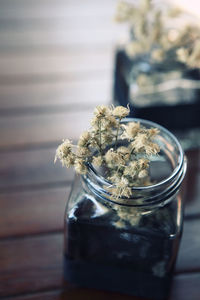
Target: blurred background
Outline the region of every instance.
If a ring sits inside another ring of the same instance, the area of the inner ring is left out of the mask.
[[[73,127],[77,125],[77,121],[85,125],[87,110],[100,103],[107,103],[111,98],[111,88],[113,61],[113,49],[118,38],[119,30],[113,20],[116,1],[93,1],[89,0],[83,1],[53,1],[49,0],[39,1],[27,0],[6,1],[0,0],[0,89],[1,137],[1,148],[10,149],[27,147],[31,144],[40,143],[44,145],[61,139],[70,134],[66,127],[74,122]],[[74,116],[68,119],[68,111],[74,111]]]

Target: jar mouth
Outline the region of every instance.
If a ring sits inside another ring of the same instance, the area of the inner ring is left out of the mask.
[[[142,125],[148,128],[154,127],[159,129],[160,133],[158,135],[158,141],[162,144],[161,148],[166,146],[166,149],[162,149],[169,157],[174,168],[170,175],[163,179],[151,185],[145,186],[135,186],[131,187],[133,196],[130,198],[120,197],[116,199],[108,192],[107,188],[113,184],[101,175],[97,171],[92,164],[88,163],[88,168],[89,172],[82,177],[86,180],[89,187],[94,192],[102,197],[119,204],[125,205],[129,204],[139,206],[156,203],[162,199],[167,195],[171,193],[174,195],[181,183],[185,175],[186,171],[187,162],[182,148],[178,140],[172,133],[162,126],[154,122],[142,119],[136,118],[127,118],[122,120],[122,123],[125,124],[129,122],[138,122]],[[172,157],[170,158],[171,154],[174,150],[174,162]]]

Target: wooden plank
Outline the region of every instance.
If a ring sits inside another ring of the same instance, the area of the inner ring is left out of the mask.
[[[38,17],[42,18],[51,17],[67,17],[73,15],[80,17],[84,16],[99,15],[103,15],[107,14],[112,15],[113,9],[116,4],[116,0],[109,0],[111,1],[102,0],[101,2],[89,0],[84,0],[84,2],[79,0],[75,2],[71,0],[66,1],[62,0],[55,1],[56,3],[52,0],[35,1],[31,0],[26,1],[22,0],[12,1],[0,0],[0,18],[4,19],[5,18],[9,19],[14,18],[31,18]]]
[[[5,85],[16,85],[20,84],[28,85],[26,84],[50,83],[54,83],[70,81],[87,81],[94,76],[95,77],[102,77],[103,76],[108,77],[109,72],[110,73],[108,69],[103,69],[97,70],[97,69],[93,71],[91,70],[86,70],[82,72],[59,73],[41,74],[28,74],[16,75],[18,74],[10,75],[1,75],[0,78],[0,86]]]
[[[200,249],[200,237],[199,233],[200,223],[200,219],[197,219],[193,220],[185,221],[184,226],[183,236],[176,266],[176,270],[178,273],[182,273],[190,271],[196,272],[200,270],[200,261],[199,257]]]
[[[116,25],[116,27],[112,25],[107,28],[100,28],[100,29],[93,27],[89,29],[79,28],[72,30],[67,30],[66,28],[43,30],[42,28],[38,28],[30,30],[26,30],[25,28],[18,30],[10,28],[5,30],[0,31],[0,37],[2,40],[0,50],[7,46],[9,51],[9,47],[25,47],[23,48],[32,47],[58,46],[62,47],[69,48],[69,51],[75,47],[79,47],[88,48],[92,44],[100,47],[101,50],[105,45],[111,49],[113,45],[117,42],[120,35],[120,31]],[[93,25],[91,22],[91,26]]]
[[[183,183],[184,187],[184,198],[186,203],[185,216],[185,217],[189,217],[200,216],[200,149],[196,150],[187,151],[186,155],[187,157],[187,171],[186,176]]]
[[[0,272],[0,297],[25,293],[36,292],[40,290],[44,290],[48,288],[52,289],[61,287],[62,283],[62,256],[63,238],[61,234],[54,234],[54,235],[5,241],[0,242],[0,263],[1,267]]]
[[[50,47],[56,45],[61,47],[66,46],[70,49],[74,48],[78,48],[82,45],[87,45],[87,47],[91,45],[102,46],[102,44],[107,45],[111,47],[116,44],[119,40],[121,34],[119,32],[117,27],[113,29],[109,27],[110,28],[96,29],[92,29],[88,30],[81,29],[67,31],[66,29],[50,31],[34,30],[30,32],[25,29],[13,32],[13,30],[9,29],[0,32],[1,45],[0,49],[6,46],[8,49],[14,47],[39,47],[48,46]]]
[[[38,293],[34,295],[30,295],[20,296],[14,297],[13,300],[29,300],[40,300],[38,299],[47,300],[62,300],[66,299],[66,300],[70,299],[77,300],[103,300],[101,299],[108,300],[146,300],[146,299],[117,293],[92,289],[67,287],[67,289],[57,290],[48,292]],[[178,298],[175,300],[179,300]]]
[[[0,241],[0,263],[1,267],[0,272],[0,297],[34,292],[62,287],[62,259],[63,237],[62,233],[50,235],[30,238],[4,240]],[[197,231],[200,225],[200,220],[193,222],[186,222],[184,234],[179,257],[179,261],[177,265],[177,272],[190,272],[193,270],[200,272],[199,252],[200,246],[200,239]],[[180,283],[178,280],[178,286]],[[199,275],[197,279],[199,280]]]
[[[57,184],[62,184],[62,185],[66,182],[71,182],[73,178],[73,173],[72,169],[66,169],[61,166],[60,162],[54,163],[54,159],[55,155],[56,147],[52,147],[54,148],[46,149],[19,151],[7,153],[0,153],[0,160],[1,161],[0,168],[0,173],[1,177],[0,184],[0,188],[1,192],[6,191],[8,192],[25,189],[32,189],[59,185]]]
[[[133,300],[139,300],[138,298],[131,296],[114,293],[97,290],[91,289],[71,288],[65,289],[46,292],[29,295],[19,296],[12,298],[18,300],[59,300],[63,299],[84,300],[100,300],[104,299],[106,300],[115,299],[124,300],[128,299]],[[195,300],[199,300],[200,273],[195,274],[182,274],[174,277],[171,294],[168,300],[189,300],[187,299]]]
[[[173,282],[171,295],[169,300],[190,300],[188,299],[195,300],[199,300],[199,295],[200,277],[200,273],[196,273],[198,274],[182,274],[174,277],[174,281]]]
[[[33,113],[35,107],[42,111],[42,107],[48,110],[57,106],[66,105],[74,109],[76,104],[76,109],[89,105],[94,107],[100,103],[107,104],[111,98],[111,76],[106,72],[105,74],[99,73],[95,74],[88,80],[67,80],[59,82],[56,81],[52,82],[39,82],[31,84],[26,84],[22,83],[17,85],[1,85],[0,90],[0,114],[4,115],[6,111],[9,114],[9,109],[14,110],[19,112],[29,108],[29,111]]]
[[[45,55],[34,55],[24,54],[23,56],[19,55],[6,55],[0,56],[0,76],[20,75],[29,74],[33,75],[48,74],[46,75],[53,73],[58,74],[79,73],[77,72],[84,73],[84,71],[90,72],[88,71],[108,70],[108,75],[112,68],[112,64],[113,53],[110,51],[101,51],[98,53],[97,51],[89,53],[80,54],[68,54],[67,50],[65,55],[51,56],[47,54]]]
[[[61,140],[64,138],[74,139],[73,140],[77,139],[83,130],[87,130],[90,125],[90,120],[92,116],[93,108],[89,109],[90,110],[80,112],[80,111],[67,112],[67,107],[62,113],[42,114],[35,115],[31,116],[17,116],[2,118],[0,120],[1,135],[0,138],[0,148],[11,148],[15,146],[20,146],[28,144],[41,143],[51,142],[57,140],[63,141]]]
[[[186,189],[184,198],[186,203],[185,212],[185,217],[187,218],[196,216],[200,216],[200,172],[195,172],[195,170],[193,170],[193,172],[188,173],[186,180],[184,183],[185,185],[185,189]]]
[[[62,188],[58,188],[41,190],[34,190],[30,192],[26,191],[22,192],[17,192],[10,194],[0,194],[0,238],[6,237],[21,236],[45,233],[50,232],[59,232],[63,231],[64,218],[64,214],[65,208],[71,188],[67,183],[66,186]]]
[[[58,30],[63,30],[64,28],[67,30],[76,30],[79,28],[90,30],[94,30],[94,28],[98,30],[104,28],[108,27],[113,28],[118,26],[121,31],[123,26],[113,20],[112,16],[113,15],[106,11],[99,14],[99,11],[96,11],[96,13],[91,15],[85,15],[79,16],[81,15],[72,14],[65,16],[59,16],[55,13],[53,16],[48,15],[41,17],[36,16],[28,17],[24,15],[20,18],[16,15],[10,18],[1,16],[0,19],[0,31],[4,30],[8,30],[12,29],[14,32],[26,28],[27,31],[30,31],[34,29],[37,29],[56,32]],[[93,26],[93,29],[90,27]],[[114,14],[114,7],[113,12]]]

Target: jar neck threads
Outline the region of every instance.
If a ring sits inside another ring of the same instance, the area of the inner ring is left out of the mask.
[[[112,196],[109,192],[109,187],[111,183],[98,173],[98,172],[92,165],[88,165],[88,173],[81,177],[90,191],[102,199],[110,201],[120,205],[142,207],[163,205],[171,200],[178,191],[186,172],[187,162],[183,150],[175,136],[163,127],[153,122],[134,118],[128,118],[123,121],[123,123],[134,122],[140,122],[141,125],[147,128],[155,127],[159,129],[160,132],[155,140],[159,145],[161,149],[161,153],[157,162],[152,162],[152,166],[150,172],[152,177],[158,177],[153,179],[154,184],[147,186],[142,186],[132,187],[132,198],[127,198],[121,197],[117,198]],[[165,174],[161,174],[165,170]]]

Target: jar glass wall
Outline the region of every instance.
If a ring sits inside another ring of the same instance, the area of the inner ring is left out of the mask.
[[[90,165],[88,175],[76,176],[67,205],[65,219],[65,279],[81,286],[105,289],[155,299],[164,299],[168,293],[181,236],[183,223],[183,206],[179,188],[185,174],[186,164],[183,151],[175,137],[163,127],[149,121],[134,119],[128,119],[124,122],[138,121],[147,128],[156,127],[161,131],[156,140],[162,148],[157,160],[151,162],[150,173],[153,184],[150,186],[133,188],[133,198],[113,198],[105,188],[110,184]]]

